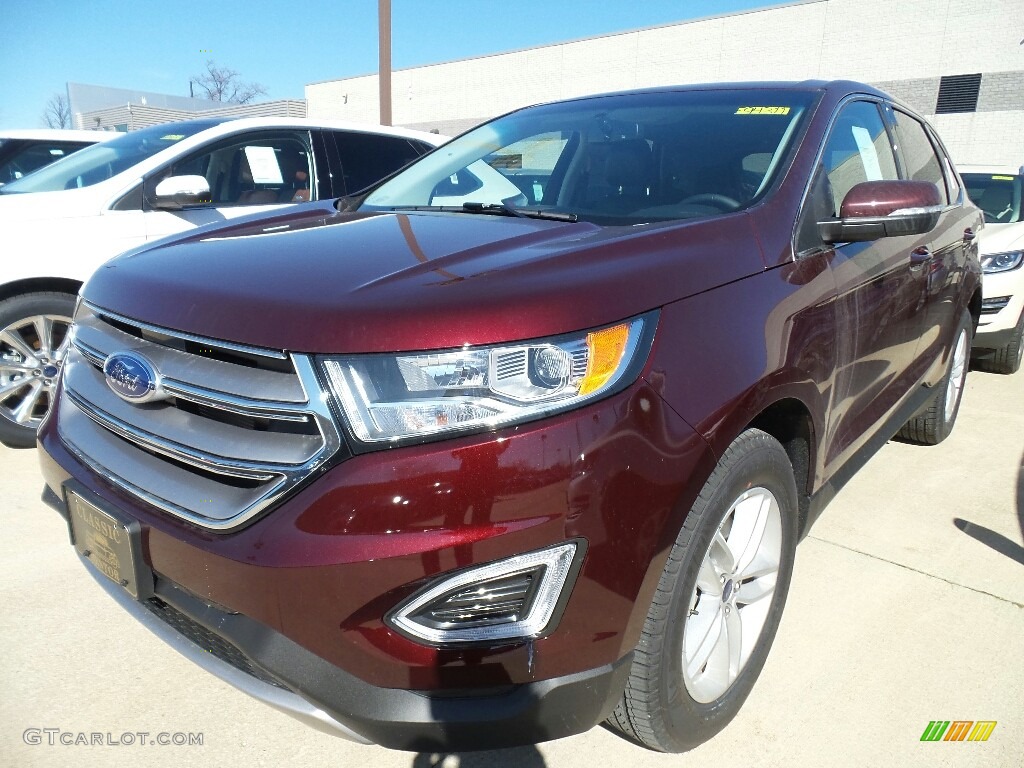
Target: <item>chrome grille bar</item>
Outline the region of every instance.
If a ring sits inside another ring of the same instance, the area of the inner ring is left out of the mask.
[[[334,454],[342,443],[330,411],[321,397],[312,361],[304,355],[281,353],[207,339],[136,321],[82,302],[76,316],[73,344],[64,366],[58,425],[64,438],[83,462],[130,494],[170,514],[214,530],[231,530],[276,502]],[[139,404],[123,399],[107,386],[102,369],[107,356],[127,351],[142,353],[160,373],[160,389],[167,398]],[[200,352],[182,341],[202,345]]]

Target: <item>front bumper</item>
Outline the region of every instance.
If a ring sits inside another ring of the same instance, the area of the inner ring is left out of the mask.
[[[1009,297],[1009,302],[996,312],[982,313],[973,345],[975,350],[984,349],[990,350],[1004,347],[1013,337],[1018,323],[1024,312],[1024,267],[1009,272],[985,275],[983,285],[985,299],[996,297]]]
[[[532,743],[585,731],[605,718],[618,699],[669,547],[714,461],[706,445],[642,379],[626,391],[584,409],[503,432],[362,455],[343,461],[250,525],[230,533],[207,532],[146,505],[86,466],[61,442],[61,408],[55,407],[39,432],[40,458],[51,504],[65,515],[63,489],[70,483],[141,524],[141,558],[154,576],[154,599],[138,602],[96,571],[105,589],[157,634],[210,671],[248,693],[315,726],[352,738],[402,749],[474,749]],[[556,629],[540,639],[444,648],[420,644],[392,630],[383,619],[390,609],[440,574],[560,543],[573,537],[587,541],[586,557]]]
[[[610,714],[623,690],[633,654],[602,668],[528,684],[461,696],[432,697],[418,692],[372,686],[328,663],[274,631],[242,615],[226,613],[203,603],[165,580],[156,581],[154,597],[144,603],[135,600],[97,570],[86,558],[79,558],[100,587],[136,620],[189,660],[248,695],[316,729],[360,743],[412,751],[488,749],[544,741],[576,734],[602,721]]]

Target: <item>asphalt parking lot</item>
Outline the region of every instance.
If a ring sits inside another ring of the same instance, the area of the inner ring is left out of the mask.
[[[6,531],[0,569],[0,764],[14,766],[329,766],[507,768],[627,766],[1020,766],[1024,744],[1024,372],[1008,377],[972,372],[956,430],[948,441],[932,449],[889,443],[840,494],[798,550],[795,575],[782,626],[762,676],[739,717],[716,739],[685,755],[658,755],[633,746],[604,729],[536,747],[457,755],[417,755],[352,744],[310,730],[238,692],[191,665],[124,615],[84,572],[72,550],[62,518],[38,501],[42,485],[34,451],[0,450],[0,482]],[[932,720],[996,721],[986,742],[921,742],[921,735]],[[86,744],[95,735],[118,744]],[[202,744],[188,744],[188,734],[201,734]],[[162,733],[170,744],[148,744]]]

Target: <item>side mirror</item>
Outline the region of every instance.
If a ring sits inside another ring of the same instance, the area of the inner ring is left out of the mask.
[[[826,243],[868,241],[888,237],[923,234],[929,232],[937,225],[943,204],[937,186],[928,182],[887,180],[862,182],[850,189],[842,203],[839,218],[818,223],[819,234]]]
[[[151,204],[156,208],[166,210],[179,210],[187,206],[208,204],[212,202],[209,184],[205,177],[196,175],[183,175],[167,177],[157,184]]]

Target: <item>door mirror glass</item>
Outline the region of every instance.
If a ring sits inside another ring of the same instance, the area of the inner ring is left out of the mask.
[[[159,182],[154,191],[153,207],[166,210],[179,210],[188,206],[207,204],[212,202],[209,184],[205,177],[197,175],[183,175],[168,177]]]

